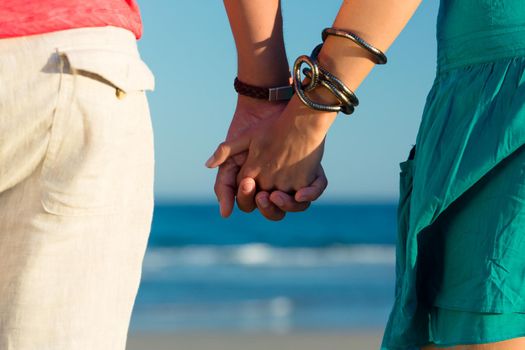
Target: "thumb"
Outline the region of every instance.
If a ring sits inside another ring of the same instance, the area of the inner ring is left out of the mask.
[[[246,133],[236,138],[226,141],[220,144],[217,148],[212,156],[206,161],[205,165],[209,168],[214,168],[220,165],[226,161],[230,157],[240,153],[248,150],[250,144],[251,138],[249,134]]]

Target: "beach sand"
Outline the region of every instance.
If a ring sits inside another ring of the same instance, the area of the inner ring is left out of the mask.
[[[164,334],[146,333],[142,334],[132,333],[128,340],[127,350],[255,350],[378,350],[383,332],[377,331],[362,331],[364,332],[340,333],[293,333],[285,335],[257,333],[252,334],[236,333],[220,333]]]

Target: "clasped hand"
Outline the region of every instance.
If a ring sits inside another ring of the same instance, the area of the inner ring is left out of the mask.
[[[221,216],[228,217],[231,213],[236,199],[239,209],[246,212],[250,212],[257,208],[269,220],[281,220],[287,212],[303,211],[322,194],[328,183],[321,164],[327,127],[321,118],[294,98],[287,104],[262,101],[240,95],[235,113],[225,142],[221,143],[206,164],[210,168],[219,167],[215,185],[215,192],[220,204]]]

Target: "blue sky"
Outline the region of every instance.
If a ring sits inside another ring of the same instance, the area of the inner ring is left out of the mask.
[[[149,94],[156,143],[156,193],[158,201],[184,201],[201,202],[214,200],[213,187],[215,172],[204,167],[204,162],[224,137],[235,106],[236,95],[232,85],[236,72],[236,52],[222,1],[197,0],[189,1],[157,0],[153,1],[139,0],[144,23],[144,36],[139,42],[142,57],[156,76],[156,90]],[[424,1],[408,25],[387,53],[389,60],[388,65],[376,67],[356,92],[360,100],[360,105],[351,117],[340,115],[328,134],[323,164],[330,182],[323,201],[374,201],[397,200],[399,163],[405,159],[411,146],[415,141],[426,96],[434,80],[436,51],[435,30],[438,1]],[[285,38],[290,64],[300,54],[309,53],[314,46],[320,42],[320,33],[323,28],[331,25],[341,1],[282,0]]]

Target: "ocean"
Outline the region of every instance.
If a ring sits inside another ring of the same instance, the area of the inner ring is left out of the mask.
[[[290,214],[281,222],[270,222],[257,213],[247,214],[236,211],[230,219],[221,219],[217,205],[156,205],[151,234],[144,263],[142,279],[131,323],[131,332],[189,332],[193,331],[238,332],[339,331],[369,329],[383,329],[394,298],[395,266],[396,203],[352,204],[314,204],[307,212]]]

